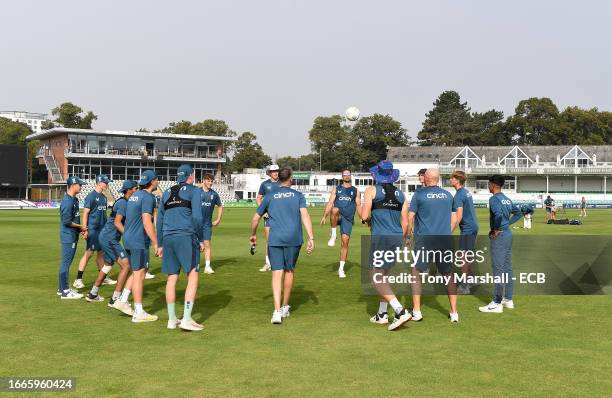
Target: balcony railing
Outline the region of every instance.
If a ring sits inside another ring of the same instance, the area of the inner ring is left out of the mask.
[[[465,171],[472,174],[509,174],[534,175],[539,174],[544,175],[551,174],[555,175],[572,174],[595,175],[612,174],[612,165],[607,165],[583,167],[567,167],[562,165],[548,164],[533,165],[524,167],[507,167],[493,164],[491,165],[482,165],[475,167],[466,169]],[[442,174],[449,174],[458,169],[457,167],[445,165],[440,165],[439,169]]]
[[[207,151],[156,151],[158,150],[149,151],[141,149],[114,148],[110,147],[101,150],[78,148],[68,148],[64,151],[66,156],[75,155],[98,155],[121,156],[152,157],[167,157],[174,158],[197,159],[224,159],[225,157],[222,152],[214,151],[215,152]]]

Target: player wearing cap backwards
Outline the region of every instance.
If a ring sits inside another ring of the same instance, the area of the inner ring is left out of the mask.
[[[180,166],[177,171],[177,184],[168,189],[163,193],[158,210],[156,223],[159,246],[156,254],[162,257],[162,272],[168,276],[165,292],[169,319],[167,325],[167,329],[176,329],[177,325],[182,329],[192,331],[201,331],[203,327],[192,319],[191,315],[198,286],[200,253],[204,248],[202,236],[203,231],[201,202],[202,190],[193,185],[194,176],[192,167],[186,164]],[[184,311],[182,320],[177,319],[175,310],[176,292],[176,285],[181,268],[187,275],[188,280],[185,295]]]
[[[411,314],[402,306],[389,285],[382,277],[388,273],[395,261],[383,261],[383,265],[375,266],[372,254],[378,251],[383,252],[395,251],[402,248],[407,231],[408,202],[406,201],[403,193],[392,184],[399,178],[399,170],[393,168],[392,162],[384,160],[370,169],[376,185],[367,187],[364,194],[364,201],[361,213],[362,217],[371,226],[371,256],[370,273],[373,284],[380,296],[379,311],[369,320],[373,323],[382,324],[389,323],[387,312],[387,304],[391,305],[395,313],[394,321],[389,325],[388,330],[395,330],[411,319]]]
[[[86,236],[88,227],[80,222],[79,203],[76,195],[81,192],[81,188],[84,183],[79,177],[72,176],[67,179],[67,191],[60,205],[60,231],[61,253],[61,260],[59,270],[59,286],[57,292],[61,299],[81,299],[83,295],[69,288],[69,270],[75,254],[78,241],[79,233]]]
[[[201,208],[203,220],[203,235],[204,243],[205,265],[204,272],[208,274],[215,273],[210,264],[211,260],[211,248],[212,228],[218,226],[221,221],[223,213],[223,205],[218,193],[212,189],[213,177],[211,174],[205,174],[202,185],[202,195]],[[216,220],[212,222],[212,218],[215,206],[219,207]]]
[[[425,174],[427,170],[426,168],[422,168],[417,172],[417,176],[419,181],[419,184],[421,184],[416,187],[417,190],[420,189],[425,186]]]
[[[158,255],[158,243],[153,218],[156,202],[152,192],[158,187],[158,179],[156,173],[151,170],[144,170],[138,183],[140,189],[129,198],[124,214],[119,213],[125,218],[125,222],[123,238],[133,276],[132,287],[134,306],[134,313],[132,317],[132,323],[156,321],[158,317],[145,312],[142,304],[145,273],[149,266],[149,246],[152,241],[154,250]]]
[[[310,254],[314,249],[314,241],[311,220],[306,207],[306,201],[303,194],[291,188],[292,182],[292,169],[285,167],[278,171],[280,186],[277,190],[266,195],[262,202],[257,209],[252,219],[250,243],[256,246],[256,232],[261,217],[265,214],[269,214],[269,226],[270,232],[267,241],[272,273],[272,284],[274,307],[271,324],[281,324],[283,319],[289,316],[290,312],[289,302],[294,280],[294,272],[301,247],[303,243],[302,222],[309,237],[306,253]],[[283,293],[282,302],[281,307],[281,293]]]
[[[107,219],[107,199],[103,192],[108,188],[108,184],[112,181],[105,175],[97,175],[95,189],[87,195],[84,202],[83,215],[83,223],[88,226],[88,232],[86,249],[83,256],[80,260],[77,277],[72,286],[78,289],[85,287],[82,280],[83,274],[88,263],[94,252],[97,252],[96,261],[99,270],[103,269],[104,263],[103,253],[99,241],[99,234],[106,223]],[[106,277],[103,283],[113,285],[116,281]]]
[[[269,193],[279,188],[279,166],[274,164],[269,166],[266,172],[270,178],[261,183],[256,201],[257,205],[260,206],[263,201],[264,197]],[[265,253],[265,265],[258,271],[265,272],[271,270],[269,255],[268,250],[268,245],[266,244]],[[264,220],[266,242],[267,242],[269,238],[270,230],[268,223],[268,214],[263,214]]]
[[[133,276],[129,275],[130,267],[126,252],[120,242],[122,234],[124,230],[124,217],[125,211],[129,198],[137,191],[138,185],[136,181],[128,179],[124,181],[120,191],[124,195],[116,200],[113,206],[107,222],[101,231],[99,237],[101,248],[104,254],[105,265],[99,273],[94,285],[89,293],[86,297],[87,301],[92,302],[105,300],[98,293],[99,289],[115,261],[118,263],[121,269],[118,275],[117,282],[112,298],[109,301],[108,306],[116,309],[128,315],[133,315],[132,309],[128,302],[129,295],[131,291]]]
[[[341,250],[338,274],[341,279],[346,277],[344,269],[348,252],[348,247],[354,221],[355,211],[361,218],[361,201],[360,194],[356,187],[352,186],[351,179],[351,171],[345,168],[342,172],[342,184],[338,185],[332,192],[329,199],[323,216],[320,223],[322,225],[326,224],[326,219],[328,215],[330,216],[331,232],[331,236],[327,246],[334,246],[336,239],[336,227],[340,223],[341,241]]]

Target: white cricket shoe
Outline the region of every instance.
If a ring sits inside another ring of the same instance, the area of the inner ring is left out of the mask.
[[[117,300],[110,306],[113,308],[118,310],[124,314],[129,316],[133,316],[134,313],[132,308],[130,304],[126,302],[123,302],[119,300]]]
[[[383,313],[378,313],[371,317],[370,320],[371,323],[382,324],[387,324],[389,323],[387,311]]]
[[[73,284],[73,287],[77,289],[80,289],[85,287],[84,283],[83,283],[82,279],[76,279]]]
[[[410,320],[417,322],[419,322],[423,320],[423,316],[421,311],[417,311],[411,310],[412,319]]]
[[[398,328],[407,322],[412,318],[412,316],[411,312],[405,309],[401,309],[403,310],[398,314],[396,314],[394,319],[392,323],[388,326],[388,331],[392,331]]]
[[[114,285],[118,282],[115,280],[114,280],[107,276],[103,281],[102,285]]]
[[[487,305],[479,307],[479,311],[481,312],[490,313],[501,313],[503,312],[503,308],[502,304],[498,304],[493,301]]]
[[[181,319],[178,319],[174,320],[174,321],[169,319],[167,322],[167,329],[176,329],[180,324],[181,323]]]
[[[97,294],[95,295],[90,294],[92,293],[88,293],[85,297],[86,301],[91,302],[100,302],[104,301],[104,297],[101,296]]]
[[[451,323],[455,323],[459,322],[459,317],[458,313],[449,313],[449,319]]]
[[[149,272],[146,272],[145,277],[145,279],[150,280],[150,279],[154,279],[155,277],[155,275]]]
[[[329,243],[327,243],[329,247],[334,247],[335,245],[336,239],[337,238],[331,237],[328,242]]]
[[[134,313],[132,317],[132,322],[135,323],[140,323],[157,321],[158,320],[158,316],[149,314],[148,313],[143,311],[141,314],[138,314]]]
[[[56,294],[58,295],[56,296],[61,296],[62,294],[62,293],[61,289],[57,289]]]
[[[266,272],[271,271],[271,265],[266,263],[265,263],[262,268],[259,269],[260,272]]]
[[[183,319],[178,325],[181,329],[191,331],[202,331],[203,329],[203,325],[199,324],[192,320],[187,320]]]
[[[339,279],[340,278],[346,278],[346,274],[344,270],[339,269],[338,272]]]
[[[204,270],[204,273],[209,274],[214,274],[215,272],[210,266],[206,266]]]
[[[502,299],[502,304],[501,302],[502,307],[509,309],[513,309],[515,308],[514,305],[513,300]]]
[[[290,316],[290,305],[285,305],[280,308],[282,318],[285,318]]]
[[[73,290],[68,290],[61,293],[63,294],[59,297],[62,299],[81,299],[83,296],[83,294],[81,294]]]
[[[275,310],[272,315],[271,322],[273,324],[282,324],[282,311],[280,310]]]

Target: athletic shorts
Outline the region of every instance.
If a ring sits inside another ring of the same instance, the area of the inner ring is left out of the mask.
[[[340,223],[340,229],[341,235],[346,235],[350,237],[352,232],[353,225],[353,221],[348,219],[343,216],[341,216],[339,221]]]
[[[206,241],[210,241],[212,237],[212,230],[213,226],[211,225],[209,226],[204,226],[203,229],[203,240]]]
[[[369,260],[368,264],[370,269],[376,268],[379,269],[390,269],[396,264],[396,249],[398,248],[402,249],[404,244],[402,235],[373,235],[369,238],[371,239],[370,247]],[[388,254],[390,252],[393,254]]]
[[[130,265],[132,271],[137,271],[143,269],[147,269],[148,271],[150,257],[149,246],[145,249],[126,249]]]
[[[103,237],[100,240],[100,247],[104,254],[104,260],[107,264],[112,265],[119,259],[123,259],[127,258],[127,254],[125,250],[122,246],[117,240],[113,239],[108,240]]]
[[[169,275],[179,274],[182,269],[185,273],[189,273],[194,269],[199,273],[199,266],[200,258],[199,245],[194,237],[182,235],[170,235],[164,237],[163,242],[162,273]]]
[[[445,252],[449,251],[453,252],[452,241],[452,236],[415,236],[414,239],[415,244],[412,250],[420,250],[422,253],[418,256],[419,260],[415,263],[415,267],[418,271],[423,273],[428,271],[428,267],[429,263],[434,263],[439,273],[448,273],[452,271],[452,262],[446,260]]]
[[[92,229],[93,230],[88,230],[88,237],[86,241],[86,249],[89,250],[94,251],[98,251],[102,250],[99,241],[99,236],[100,232],[101,231]]]
[[[477,233],[473,234],[461,234],[459,237],[459,249],[462,250],[469,251],[467,250],[472,251],[475,249],[476,243]]]
[[[268,254],[270,261],[272,271],[285,270],[291,271],[294,270],[298,259],[301,246],[268,246]]]
[[[547,207],[546,210],[547,213],[551,213],[552,209]]]

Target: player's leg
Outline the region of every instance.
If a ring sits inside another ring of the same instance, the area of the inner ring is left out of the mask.
[[[328,242],[328,246],[333,247],[337,238],[337,227],[339,222],[340,216],[340,211],[338,208],[334,207],[331,211],[330,216],[330,221],[331,233],[330,238]]]
[[[494,277],[501,277],[503,270],[503,266],[505,259],[505,254],[504,245],[502,241],[503,233],[490,240],[490,252],[492,265],[492,269]],[[492,300],[489,304],[479,307],[479,311],[490,313],[503,313],[503,308],[501,304],[502,300],[502,296],[504,288],[504,284],[500,283],[494,283],[494,292]]]
[[[284,251],[285,261],[283,285],[283,305],[280,307],[282,318],[287,318],[290,314],[290,307],[289,303],[294,283],[294,272],[300,252],[301,246],[292,246],[283,248]]]
[[[200,260],[199,243],[194,239],[187,240],[183,238],[181,241],[181,250],[177,255],[183,270],[187,273],[188,277],[187,287],[185,293],[184,311],[180,326],[181,329],[192,331],[202,331],[203,325],[196,323],[191,317],[199,282],[199,266]]]
[[[61,243],[61,258],[59,274],[59,285],[58,294],[61,299],[79,299],[83,297],[83,295],[69,288],[69,271],[76,252],[77,242],[73,243]]]
[[[346,217],[340,217],[341,246],[340,259],[338,272],[339,278],[345,278],[346,276],[344,268],[347,260],[349,243],[353,225],[352,221],[345,218]]]
[[[378,311],[375,315],[370,318],[370,322],[380,324],[387,324],[389,323],[387,310],[388,306],[388,302],[378,289],[378,286],[376,286],[377,281],[379,281],[381,277],[387,275],[387,270],[380,268],[371,268],[370,273],[371,279],[375,288],[376,288],[379,293],[379,307]]]
[[[133,277],[130,273],[130,269],[129,262],[123,250],[124,257],[119,257],[116,263],[120,266],[120,270],[112,297],[109,301],[108,306],[116,309],[127,315],[131,316],[134,314],[130,304],[127,302],[130,294]],[[125,300],[121,299],[125,296]]]
[[[100,288],[108,273],[112,268],[113,261],[107,258],[107,264],[105,264],[99,272],[90,291],[85,298],[89,302],[99,302],[104,301],[104,297],[98,294]]]
[[[501,304],[505,308],[514,309],[513,296],[513,281],[512,258],[512,242],[513,238],[511,233],[504,237],[505,252],[504,263],[504,274],[507,275],[507,282],[505,286],[504,292]]]
[[[283,277],[285,266],[284,247],[268,246],[268,254],[270,259],[272,276],[271,281],[274,309],[272,316],[271,323],[276,324],[281,324],[282,322],[281,300],[282,296],[282,289]]]
[[[212,226],[204,228],[203,240],[204,244],[204,250],[205,262],[204,273],[208,274],[212,274],[215,272],[211,266],[211,246],[212,230]]]
[[[132,319],[134,323],[155,321],[159,318],[155,315],[151,315],[144,311],[143,306],[143,291],[145,274],[148,267],[148,248],[144,249],[138,249],[130,250],[129,257],[130,264],[133,274],[132,291],[134,303],[134,313]]]
[[[377,291],[382,298],[391,305],[395,313],[394,321],[389,325],[388,330],[395,330],[412,318],[411,313],[403,307],[392,290],[387,281],[377,282],[375,281],[381,281],[380,277],[382,274],[380,269],[373,269],[371,272],[372,280]],[[377,272],[380,276],[374,276]]]
[[[77,277],[74,282],[73,285],[74,288],[79,289],[85,287],[85,286],[82,280],[85,269],[90,259],[94,255],[94,251],[89,249],[88,245],[85,251],[79,262]]]
[[[177,319],[175,306],[176,300],[176,286],[178,279],[178,274],[174,274],[168,275],[165,290],[165,295],[167,307],[168,315],[168,322],[167,329],[176,329],[176,326],[181,322]],[[166,255],[164,252],[164,257]]]
[[[262,268],[259,269],[260,272],[266,272],[271,270],[271,265],[269,255],[268,243],[270,231],[270,226],[269,228],[267,219],[264,219],[265,229],[264,227],[265,232],[265,236],[266,240],[265,245],[265,262]]]

